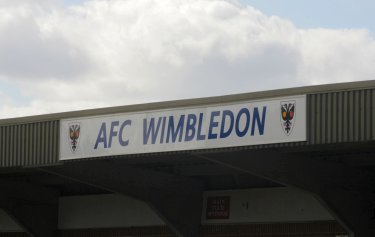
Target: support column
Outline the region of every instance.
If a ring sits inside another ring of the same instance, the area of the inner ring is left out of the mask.
[[[189,237],[197,236],[201,222],[203,186],[197,181],[182,177],[144,169],[135,168],[124,165],[116,164],[108,161],[101,161],[77,162],[62,165],[57,167],[44,168],[43,170],[54,174],[104,189],[113,192],[133,197],[148,203],[151,208],[163,219],[178,236]]]
[[[365,170],[334,162],[313,159],[305,155],[288,154],[284,154],[274,151],[242,151],[242,152],[205,155],[194,155],[196,156],[216,163],[271,180],[278,183],[299,188],[310,192],[316,196],[331,212],[337,219],[347,230],[352,235],[363,237],[368,237],[372,236],[373,214],[375,197],[373,192],[375,181],[373,174]]]
[[[58,213],[58,193],[54,190],[28,184],[3,180],[0,180],[0,207],[31,236],[36,237],[56,237]]]

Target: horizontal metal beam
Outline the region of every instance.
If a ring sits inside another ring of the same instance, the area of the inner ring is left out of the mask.
[[[35,203],[52,204],[56,203],[56,198],[59,194],[57,190],[52,189],[27,183],[11,181],[4,178],[5,179],[0,179],[0,198],[14,199],[15,200],[32,202]]]
[[[0,179],[0,208],[4,209],[5,212],[29,234],[34,237],[51,237],[56,236],[57,232],[58,206],[58,199],[59,193],[55,190],[46,188],[30,184],[11,181]]]

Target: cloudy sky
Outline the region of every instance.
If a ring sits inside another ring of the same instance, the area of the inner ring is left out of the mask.
[[[300,86],[375,79],[375,2],[368,0],[333,0],[329,1],[265,0],[32,0],[0,0],[0,118],[4,118],[101,107],[239,93]]]

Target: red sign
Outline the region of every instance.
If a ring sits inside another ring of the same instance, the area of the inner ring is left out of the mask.
[[[218,196],[214,197],[208,197],[207,199],[206,218],[207,219],[229,219],[230,209],[230,196]]]

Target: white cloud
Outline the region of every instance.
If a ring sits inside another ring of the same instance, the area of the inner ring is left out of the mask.
[[[365,30],[297,29],[290,21],[273,16],[266,16],[256,9],[230,1],[218,0],[146,0],[130,1],[118,0],[106,1],[92,0],[80,5],[66,8],[63,4],[52,4],[50,0],[31,4],[27,1],[4,1],[0,5],[0,79],[18,88],[29,101],[21,104],[9,102],[9,98],[16,103],[17,97],[10,92],[0,91],[8,100],[0,105],[0,117],[19,116],[29,114],[43,113],[154,101],[227,94],[322,83],[374,79],[375,71],[375,42]]]
[[[317,29],[301,31],[301,46],[300,50],[303,56],[303,63],[300,68],[300,78],[309,83],[319,84],[318,83],[347,81],[375,79],[375,70],[374,66],[375,60],[375,41],[371,38],[366,30],[339,30]]]

